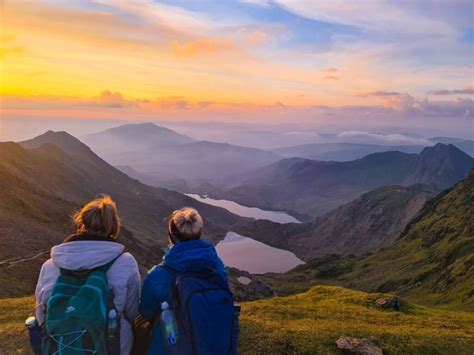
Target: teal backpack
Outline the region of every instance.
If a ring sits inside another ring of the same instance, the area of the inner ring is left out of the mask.
[[[95,354],[99,355],[120,352],[120,342],[119,337],[120,329],[115,329],[114,334],[108,334],[108,315],[110,310],[115,308],[113,302],[113,293],[109,289],[106,273],[117,258],[107,264],[91,270],[75,271],[60,269],[61,273],[54,286],[52,294],[47,303],[45,320],[43,328],[44,335],[42,343],[42,354],[74,355]]]

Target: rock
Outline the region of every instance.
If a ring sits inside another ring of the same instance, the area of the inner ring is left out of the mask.
[[[380,341],[373,337],[367,338],[359,338],[347,336],[341,336],[336,342],[337,348],[344,354],[353,354],[376,355],[383,355],[383,351],[380,347]]]
[[[276,295],[269,285],[268,285],[258,277],[249,273],[245,271],[236,269],[237,268],[227,267],[229,282],[230,286],[235,298],[237,302],[255,300],[259,299],[272,297]]]
[[[384,309],[389,309],[399,311],[401,310],[400,302],[399,298],[395,296],[391,297],[392,296],[388,296],[386,297],[382,297],[376,300],[375,303],[378,306]]]

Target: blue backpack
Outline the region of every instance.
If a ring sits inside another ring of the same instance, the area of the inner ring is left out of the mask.
[[[180,273],[166,266],[164,267],[174,275],[175,280],[172,284],[169,302],[170,307],[175,313],[179,329],[179,336],[177,344],[165,349],[166,354],[221,355],[236,355],[239,329],[238,319],[241,307],[234,305],[234,299],[227,282],[218,272],[211,268],[203,267],[196,269],[190,269]]]

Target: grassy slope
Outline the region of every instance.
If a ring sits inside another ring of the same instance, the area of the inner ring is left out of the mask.
[[[333,256],[316,259],[284,275],[273,275],[263,278],[280,294],[287,294],[307,289],[315,282],[341,285],[366,291],[395,292],[414,302],[449,309],[474,310],[474,170],[468,177],[451,189],[438,196],[427,204],[416,219],[411,222],[401,237],[394,245],[365,256],[340,258]]]
[[[240,347],[240,354],[316,354],[335,353],[335,340],[342,335],[364,337],[375,336],[381,340],[383,349],[391,354],[426,354],[467,353],[474,348],[474,314],[466,312],[456,312],[436,310],[407,304],[407,312],[386,311],[374,306],[374,301],[380,295],[365,293],[337,287],[317,286],[307,292],[287,297],[283,297],[244,303],[242,309]],[[33,298],[3,299],[0,304],[0,349],[8,354],[27,350],[28,345],[22,323],[33,307]]]

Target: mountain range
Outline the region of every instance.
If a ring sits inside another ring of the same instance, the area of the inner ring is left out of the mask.
[[[260,169],[228,179],[220,186],[221,194],[215,197],[226,198],[248,206],[255,206],[266,209],[280,210],[305,215],[310,219],[332,210],[358,197],[364,193],[381,186],[398,185],[426,184],[439,191],[449,187],[463,178],[474,165],[474,159],[454,146],[438,143],[432,147],[426,147],[418,154],[410,154],[394,151],[371,154],[363,158],[347,162],[325,162],[299,158],[283,159]]]
[[[199,185],[210,180],[227,177],[264,166],[279,160],[280,156],[272,152],[259,149],[206,141],[199,141],[151,123],[118,126],[108,130],[81,138],[92,150],[111,164],[131,169],[137,173],[133,176],[164,187],[177,188],[183,192],[191,192],[192,186]],[[174,181],[182,181],[178,186]]]
[[[313,143],[311,144],[307,144],[274,149],[273,152],[287,158],[295,157],[314,160],[325,161],[338,161],[340,162],[349,161],[362,158],[367,155],[379,152],[394,151],[398,151],[406,153],[418,153],[425,147],[420,145],[405,145],[393,146],[355,143]]]
[[[435,145],[436,143],[451,144],[474,158],[474,141],[447,137],[434,137],[429,139],[432,143],[428,145],[384,145],[357,143],[341,142],[317,143],[305,144],[274,149],[272,151],[277,154],[287,158],[296,157],[315,160],[330,161],[348,161],[362,158],[367,155],[379,152],[396,151],[407,153],[419,153],[427,146]]]

